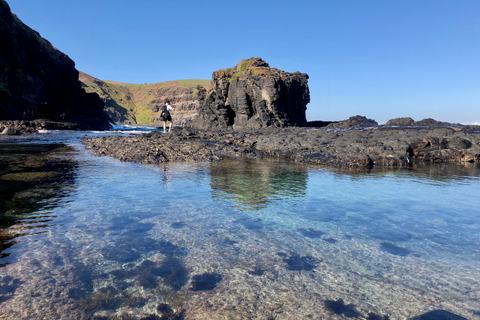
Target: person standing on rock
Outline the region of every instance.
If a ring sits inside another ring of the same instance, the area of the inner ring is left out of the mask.
[[[169,133],[172,129],[173,122],[171,116],[170,111],[173,111],[175,109],[170,105],[170,101],[168,100],[167,100],[164,105],[162,111],[161,118],[163,122],[163,126],[164,132],[168,132],[166,130],[166,123],[169,122]]]

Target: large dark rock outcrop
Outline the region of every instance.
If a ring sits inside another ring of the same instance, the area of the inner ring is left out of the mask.
[[[103,112],[103,101],[95,94],[87,93],[81,88],[74,62],[66,55],[54,47],[38,33],[21,22],[16,16],[12,14],[8,5],[4,0],[0,0],[0,119],[21,119],[28,116],[26,112],[32,117],[56,120],[61,118],[76,123],[83,129],[105,129],[110,127],[108,118]],[[65,117],[61,116],[65,113]]]
[[[478,165],[480,161],[480,135],[459,128],[443,127],[426,128],[420,127],[408,127],[400,128],[384,127],[352,129],[348,130],[342,128],[338,129],[324,128],[314,129],[297,127],[281,128],[271,128],[228,130],[211,130],[175,129],[169,134],[158,132],[134,136],[112,136],[88,139],[83,141],[87,148],[94,150],[95,154],[112,156],[121,160],[155,164],[172,161],[217,161],[229,157],[250,157],[277,158],[299,163],[349,168],[396,167],[406,167],[419,164],[444,163],[458,163]]]
[[[298,72],[288,73],[271,67],[260,58],[253,58],[246,60],[242,60],[236,67],[214,71],[212,78],[212,88],[208,92],[205,88],[199,87],[199,102],[198,115],[194,120],[191,126],[199,128],[225,128],[232,127],[237,129],[245,127],[256,128],[269,127],[306,126],[306,106],[310,100],[307,74]]]

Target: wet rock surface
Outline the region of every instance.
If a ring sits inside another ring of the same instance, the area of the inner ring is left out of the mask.
[[[34,120],[6,120],[0,121],[0,134],[4,135],[8,135],[29,134],[38,132],[38,130],[77,130],[81,128],[77,123],[69,122],[62,122],[54,121],[46,119],[36,119]]]
[[[230,157],[276,158],[306,164],[353,168],[386,167],[403,167],[415,164],[438,163],[480,163],[480,134],[472,127],[435,127],[413,126],[403,127],[375,126],[366,128],[334,129],[326,127],[313,129],[297,127],[205,131],[186,128],[176,128],[170,133],[155,132],[134,136],[112,136],[85,139],[83,143],[96,154],[110,156],[126,161],[154,164],[173,161],[217,161]]]

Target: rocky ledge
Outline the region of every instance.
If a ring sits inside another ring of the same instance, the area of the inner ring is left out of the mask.
[[[0,120],[0,134],[5,135],[31,134],[39,131],[37,130],[79,130],[80,128],[79,123],[67,122],[62,122],[54,121],[46,119],[37,119],[33,120]]]
[[[299,127],[251,129],[222,131],[207,131],[188,129],[177,129],[169,133],[155,132],[133,136],[110,136],[84,140],[83,143],[97,155],[107,155],[126,161],[154,164],[172,161],[217,161],[229,157],[252,157],[277,158],[300,163],[341,167],[361,168],[374,167],[405,167],[413,164],[434,163],[480,163],[480,134],[467,127],[381,126],[365,128],[343,129],[333,128],[303,128]]]

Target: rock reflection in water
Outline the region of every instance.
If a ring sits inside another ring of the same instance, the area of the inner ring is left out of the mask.
[[[235,201],[238,208],[242,210],[256,210],[266,208],[268,204],[277,199],[284,201],[287,198],[303,197],[307,186],[308,174],[305,168],[286,163],[262,160],[246,159],[234,159],[212,164],[210,168],[211,182],[211,186],[219,200],[229,199]]]
[[[8,263],[9,254],[7,250],[18,242],[18,237],[27,234],[42,232],[42,228],[47,227],[54,217],[47,212],[39,212],[44,209],[50,207],[72,191],[72,187],[75,182],[77,163],[65,156],[68,152],[72,152],[72,148],[62,144],[34,144],[4,143],[0,146],[0,267]]]

